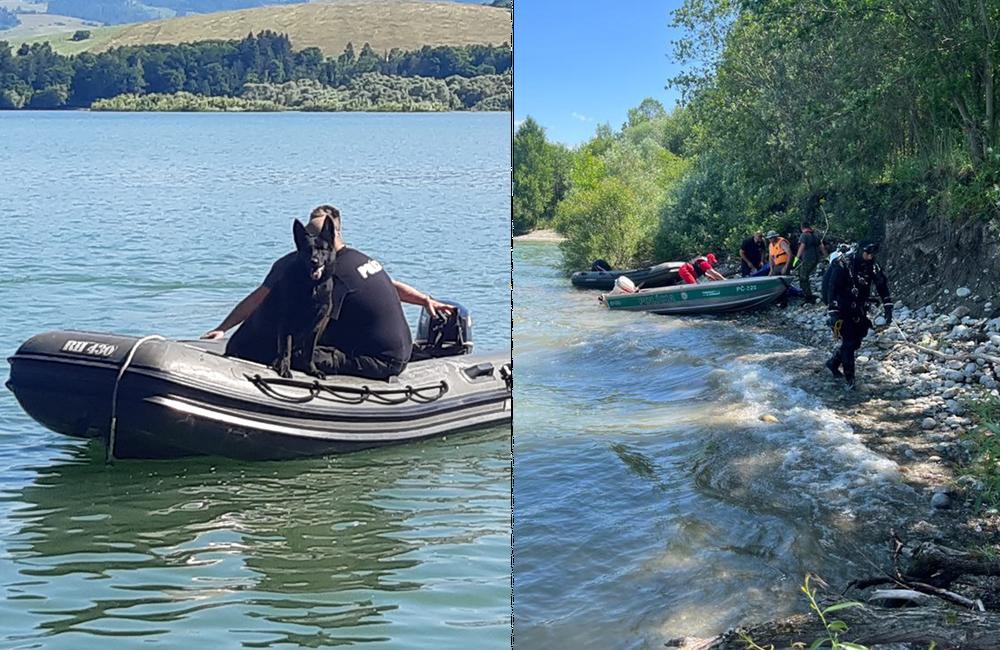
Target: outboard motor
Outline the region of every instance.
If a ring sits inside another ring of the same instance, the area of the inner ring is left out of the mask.
[[[472,337],[472,319],[467,309],[458,303],[449,301],[441,301],[455,307],[455,311],[447,315],[432,317],[425,307],[421,314],[411,357],[411,361],[467,354],[471,353],[473,348]]]

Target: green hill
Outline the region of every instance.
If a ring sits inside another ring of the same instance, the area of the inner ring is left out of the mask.
[[[338,56],[350,41],[358,47],[367,41],[377,53],[395,49],[414,50],[426,45],[446,45],[499,44],[511,41],[511,13],[504,9],[472,4],[395,1],[348,1],[264,7],[254,9],[188,16],[148,22],[92,29],[91,39],[75,42],[68,33],[37,36],[25,39],[10,39],[14,44],[50,41],[57,52],[74,55],[83,51],[98,52],[125,45],[172,44],[210,40],[238,40],[252,32],[270,30],[288,34],[295,49],[318,47],[328,56]]]

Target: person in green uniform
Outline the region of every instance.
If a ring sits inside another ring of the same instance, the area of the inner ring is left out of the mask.
[[[825,257],[827,253],[825,245],[815,233],[809,224],[802,222],[801,227],[801,233],[796,257],[799,259],[798,274],[804,302],[811,304],[816,303],[816,298],[812,292],[810,277],[817,265],[821,255]]]

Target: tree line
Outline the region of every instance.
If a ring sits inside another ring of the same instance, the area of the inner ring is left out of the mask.
[[[265,31],[237,41],[209,41],[177,45],[152,45],[121,47],[98,54],[84,53],[73,57],[56,54],[48,43],[24,44],[14,53],[6,42],[0,41],[0,108],[86,108],[96,101],[126,94],[170,94],[182,92],[205,96],[236,97],[249,84],[280,84],[291,81],[310,80],[332,87],[344,86],[361,75],[376,73],[387,76],[445,78],[453,76],[468,77],[503,74],[511,69],[511,50],[509,45],[481,45],[458,47],[426,47],[413,51],[392,50],[382,54],[377,53],[366,43],[357,54],[350,42],[339,57],[325,58],[317,47],[294,51],[287,35]]]
[[[213,97],[182,92],[170,94],[125,94],[93,102],[90,110],[121,111],[247,111],[263,112],[293,110],[302,111],[381,111],[405,112],[471,110],[476,111],[509,111],[511,107],[510,89],[512,80],[509,72],[505,75],[487,75],[471,78],[453,76],[443,80],[424,77],[395,77],[368,72],[351,80],[346,86],[334,88],[313,80],[290,81],[281,84],[265,83],[247,83],[240,97]]]
[[[983,0],[814,0],[687,0],[672,16],[685,35],[676,43],[676,58],[687,66],[668,83],[682,92],[683,102],[669,113],[650,99],[634,110],[620,130],[603,124],[591,140],[571,150],[547,142],[538,124],[525,121],[515,135],[515,227],[554,226],[569,235],[567,264],[581,265],[598,256],[622,266],[663,259],[683,259],[710,250],[734,253],[743,237],[755,229],[795,230],[801,220],[844,238],[881,237],[887,218],[1000,219],[1000,87],[995,76],[1000,65],[1000,3]]]

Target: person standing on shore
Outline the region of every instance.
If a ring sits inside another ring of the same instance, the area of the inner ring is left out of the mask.
[[[887,327],[892,321],[893,308],[886,276],[875,260],[879,247],[878,242],[861,242],[854,253],[842,255],[835,261],[830,280],[830,296],[827,325],[832,329],[835,338],[839,338],[842,342],[834,354],[825,364],[835,377],[843,376],[849,389],[855,387],[855,354],[872,325],[867,315],[867,305],[873,284],[880,298]]]
[[[787,239],[786,239],[773,230],[767,233],[766,237],[769,243],[769,257],[770,275],[790,275],[792,260],[792,254],[791,247]]]
[[[765,245],[762,232],[756,232],[750,237],[744,240],[741,245],[739,252],[741,263],[740,275],[746,278],[762,268],[763,256]]]
[[[827,253],[825,245],[815,234],[811,226],[807,223],[801,223],[801,230],[802,234],[800,238],[796,257],[799,261],[798,268],[798,274],[804,302],[811,304],[815,303],[816,299],[812,292],[810,277],[818,264],[821,253],[824,257]]]

